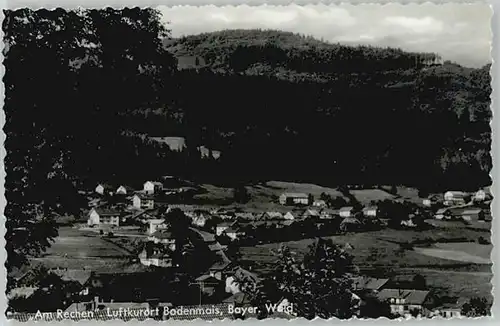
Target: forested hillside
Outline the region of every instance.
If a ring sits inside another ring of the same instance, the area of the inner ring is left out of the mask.
[[[175,174],[217,182],[248,182],[275,179],[301,180],[332,185],[347,183],[412,185],[433,190],[468,187],[475,188],[489,183],[490,157],[490,86],[489,65],[479,69],[468,69],[452,63],[438,64],[439,56],[431,53],[408,53],[398,49],[342,46],[284,32],[251,30],[224,31],[171,40],[154,10],[127,9],[123,12],[109,9],[78,12],[17,10],[7,12],[3,25],[7,46],[5,83],[7,198],[11,203],[36,202],[43,200],[60,207],[62,202],[75,203],[70,195],[83,186],[89,187],[100,181],[136,184],[163,174]],[[130,137],[138,134],[185,137],[189,149],[177,154],[142,137]],[[203,69],[176,70],[175,56],[198,55],[206,61]],[[219,160],[202,160],[196,150],[200,144],[223,152]]]
[[[490,157],[490,64],[476,70],[448,62],[439,65],[440,56],[430,53],[408,53],[401,50],[369,47],[352,47],[326,43],[315,39],[286,32],[254,30],[230,30],[190,36],[164,42],[164,46],[177,57],[193,55],[202,57],[206,65],[201,69],[178,72],[179,92],[177,108],[182,108],[184,131],[202,132],[193,137],[225,150],[224,161],[229,165],[224,171],[231,171],[238,165],[235,174],[255,178],[278,177],[332,183],[399,183],[441,189],[467,186],[463,183],[475,176],[470,188],[489,183]]]

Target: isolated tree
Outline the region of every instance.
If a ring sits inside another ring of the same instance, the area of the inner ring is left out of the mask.
[[[360,318],[375,318],[384,317],[391,318],[392,316],[390,305],[387,301],[381,301],[375,294],[371,293],[366,293],[368,294],[363,295],[363,301],[360,308]]]
[[[117,166],[99,152],[105,140],[116,145],[117,136],[103,137],[112,134],[114,122],[109,119],[115,116],[112,110],[132,106],[151,97],[151,90],[159,91],[172,69],[173,58],[162,49],[159,37],[164,37],[167,33],[157,11],[150,9],[134,9],[116,10],[109,8],[100,10],[36,10],[24,9],[4,11],[3,29],[5,34],[5,103],[6,123],[4,129],[7,135],[5,167],[7,173],[5,186],[8,205],[6,211],[7,268],[24,264],[29,257],[38,255],[48,247],[58,233],[51,217],[52,212],[78,214],[81,203],[75,185],[93,173],[97,176],[99,169],[91,169],[100,166]]]
[[[274,278],[278,289],[296,308],[299,316],[311,319],[317,317],[327,319],[333,317],[344,319],[352,317],[357,303],[351,291],[352,282],[349,277],[356,271],[352,261],[353,257],[338,246],[333,244],[331,240],[317,239],[310,247],[302,262],[296,261],[289,249],[285,247],[280,250]]]
[[[476,317],[489,316],[490,314],[491,307],[490,305],[485,298],[474,297],[469,300],[469,302],[465,303],[462,307],[462,312],[461,310],[462,315],[469,317]]]
[[[416,289],[420,290],[424,290],[427,289],[427,283],[425,277],[420,274],[418,274],[413,277],[413,284],[415,288]]]

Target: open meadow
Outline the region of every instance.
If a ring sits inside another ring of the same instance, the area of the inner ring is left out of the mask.
[[[466,229],[433,229],[425,231],[398,231],[387,229],[378,231],[340,235],[328,237],[335,243],[341,246],[350,245],[349,251],[354,257],[354,262],[359,268],[361,273],[381,277],[392,277],[400,275],[413,275],[422,274],[428,281],[428,285],[435,289],[438,293],[447,291],[453,296],[469,297],[480,296],[491,298],[491,286],[490,282],[492,275],[491,264],[488,253],[491,249],[491,245],[481,245],[473,242],[480,236],[484,236],[484,232]],[[281,245],[287,245],[299,260],[308,250],[308,246],[313,243],[315,239],[305,239],[298,241],[267,244],[254,247],[241,247],[242,261],[253,265],[255,270],[264,273],[271,271],[277,258],[276,253]],[[428,254],[433,250],[447,251],[448,255]],[[461,242],[456,241],[461,239],[466,239]],[[413,244],[408,247],[408,243]]]
[[[269,210],[286,212],[291,208],[279,204],[278,199],[280,195],[287,192],[292,193],[303,193],[313,195],[315,199],[319,199],[322,193],[330,195],[332,199],[339,198],[349,201],[340,191],[335,188],[326,187],[314,184],[277,181],[271,181],[264,183],[245,185],[250,200],[244,204],[238,204],[233,202],[233,189],[224,187],[207,184],[199,185],[203,192],[194,196],[195,203],[208,206],[216,204],[222,204],[232,208],[241,208],[247,211],[263,211]],[[358,189],[349,191],[354,198],[363,205],[368,205],[370,202],[396,198],[385,190],[377,189]]]
[[[87,269],[98,272],[110,271],[123,269],[130,264],[131,255],[128,251],[106,240],[94,232],[82,231],[76,228],[66,227],[59,227],[59,234],[55,241],[41,257],[32,259],[34,262],[41,263],[49,268]]]

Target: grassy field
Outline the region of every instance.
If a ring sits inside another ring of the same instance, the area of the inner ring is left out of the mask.
[[[451,248],[455,251],[455,255],[432,255],[414,250],[405,250],[398,244],[415,241],[430,241],[448,239],[467,238],[475,240],[480,235],[484,235],[484,232],[464,229],[438,230],[423,231],[403,231],[385,230],[363,233],[356,233],[330,237],[333,242],[342,246],[349,242],[352,248],[348,250],[354,257],[354,262],[360,269],[364,273],[388,277],[399,275],[410,275],[421,274],[426,277],[429,285],[444,293],[451,295],[470,297],[479,295],[490,298],[491,288],[490,280],[492,276],[491,265],[484,257],[491,246],[483,246],[473,243],[443,243],[431,244],[433,248],[442,250]],[[273,265],[277,258],[275,252],[282,245],[279,243],[241,248],[242,261],[253,265],[256,272],[265,273],[273,269]],[[284,243],[299,259],[307,252],[308,246],[314,242],[313,238]],[[456,257],[459,250],[463,251],[462,257],[466,257],[465,251],[477,258],[472,261],[464,259],[457,261]]]
[[[95,233],[82,231],[71,227],[60,227],[58,236],[52,246],[39,258],[33,260],[41,263],[49,268],[54,268],[58,267],[72,269],[81,269],[85,268],[94,271],[106,271],[119,270],[128,265],[131,257],[127,251],[112,243],[105,240]]]
[[[355,197],[357,201],[364,205],[368,205],[371,201],[380,201],[388,199],[392,199],[395,197],[394,196],[385,191],[378,189],[364,189],[362,190],[350,190],[350,193]]]
[[[215,204],[223,204],[230,208],[240,208],[250,212],[275,211],[287,212],[291,208],[283,206],[278,203],[278,197],[285,192],[298,192],[311,194],[318,200],[322,192],[329,194],[334,198],[343,196],[342,194],[334,188],[328,188],[312,184],[296,183],[275,181],[271,181],[264,184],[255,184],[246,186],[247,192],[250,196],[250,201],[244,205],[233,203],[233,190],[230,188],[220,187],[212,185],[204,184],[200,186],[205,192],[195,196],[195,200],[200,203],[209,207]]]

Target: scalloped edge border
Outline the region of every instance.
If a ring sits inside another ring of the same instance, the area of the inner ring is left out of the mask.
[[[390,320],[383,318],[364,320],[354,317],[348,320],[340,320],[333,318],[326,320],[318,317],[310,321],[304,318],[296,318],[292,320],[288,320],[277,318],[268,318],[259,322],[327,322],[331,321],[352,322],[368,322],[378,323],[403,321],[408,322],[436,322],[440,320],[452,321],[457,320],[472,320],[476,323],[480,321],[492,323],[500,313],[500,302],[495,298],[495,294],[498,290],[498,280],[500,273],[495,273],[498,264],[495,258],[500,259],[500,253],[497,247],[497,236],[500,231],[500,222],[495,219],[494,215],[500,214],[500,202],[494,194],[500,194],[500,184],[497,180],[500,176],[500,167],[494,163],[500,159],[500,138],[498,138],[498,128],[500,128],[500,117],[495,108],[499,103],[498,92],[500,85],[500,80],[495,73],[497,62],[494,58],[499,57],[498,40],[498,34],[493,31],[499,29],[498,13],[500,9],[500,3],[494,0],[484,1],[450,0],[446,1],[404,0],[391,1],[387,0],[371,1],[355,0],[345,1],[323,0],[247,0],[192,0],[188,1],[178,0],[156,0],[141,4],[140,8],[163,6],[237,6],[241,5],[254,6],[266,5],[275,6],[286,6],[291,4],[302,5],[341,5],[411,5],[482,4],[488,4],[492,13],[490,27],[492,34],[490,53],[492,60],[490,71],[492,92],[490,96],[491,100],[492,119],[490,123],[492,134],[491,154],[493,165],[490,175],[492,182],[491,190],[493,195],[493,201],[491,205],[493,219],[491,237],[493,248],[491,255],[493,276],[491,281],[494,300],[490,317],[468,318],[464,317],[447,319],[443,318],[409,319],[400,318],[395,320]],[[2,144],[0,151],[2,162],[0,173],[0,215],[1,219],[0,228],[2,249],[0,255],[4,261],[0,273],[2,281],[1,288],[3,295],[1,302],[2,311],[5,312],[7,305],[7,300],[5,290],[6,286],[5,247],[5,219],[4,210],[6,203],[4,186],[6,173],[3,162],[6,156],[5,143],[6,135],[4,131],[5,115],[3,108],[5,93],[3,81],[5,70],[3,63],[3,55],[4,45],[2,40],[0,47],[0,59],[2,63],[0,70],[2,81],[0,89],[0,103],[2,107],[0,114],[0,140]],[[88,5],[72,5],[58,4],[54,5],[52,0],[42,0],[38,1],[28,0],[20,0],[21,6],[3,5],[6,0],[2,0],[1,9],[17,9],[29,7],[33,9],[51,9],[62,8],[66,9],[85,8],[96,8],[99,1],[94,0]],[[137,3],[129,0],[116,2],[108,0],[102,8],[106,7],[121,8],[138,7]],[[258,321],[254,318],[243,321],[227,319],[207,321],[211,323],[241,322],[246,323]],[[23,323],[15,320],[7,320],[4,312],[0,320],[10,324]],[[187,323],[207,322],[198,318],[187,321],[173,321],[177,323]],[[77,323],[88,323],[101,322],[95,320],[81,320]],[[112,323],[125,321],[118,319],[114,319],[105,322]],[[147,320],[142,323],[158,323],[153,320]],[[0,14],[1,22],[5,18],[2,10]],[[0,29],[0,36],[3,40],[4,31]],[[137,322],[138,320],[132,319],[128,322]],[[61,323],[74,323],[69,320]],[[56,0],[57,4],[62,0]],[[51,324],[59,321],[52,321]]]

